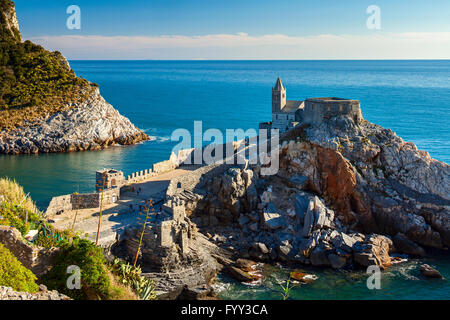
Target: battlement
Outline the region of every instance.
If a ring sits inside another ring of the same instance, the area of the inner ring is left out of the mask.
[[[186,216],[185,211],[185,202],[180,199],[176,198],[174,199],[170,199],[165,202],[162,207],[162,211],[172,216],[172,219],[176,221],[183,221]]]
[[[102,169],[104,170],[97,171],[96,174],[96,191],[98,192],[102,190],[100,189],[110,189],[116,187],[120,189],[124,184],[125,186],[125,178],[123,172],[118,170],[112,169]]]
[[[322,98],[310,98],[305,100],[304,108],[300,109],[296,112],[296,121],[311,124],[319,124],[328,119],[338,116],[347,116],[357,123],[361,122],[363,119],[359,100],[347,99],[332,97],[324,97]]]

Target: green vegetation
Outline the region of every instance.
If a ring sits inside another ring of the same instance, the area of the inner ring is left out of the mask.
[[[135,267],[124,261],[117,259],[115,259],[112,264],[112,270],[114,274],[118,276],[119,281],[126,286],[131,286],[135,292],[143,300],[151,300],[156,299],[154,282],[148,278],[141,275],[142,271],[140,267]]]
[[[13,204],[18,205],[32,212],[36,212],[38,211],[34,203],[25,193],[22,186],[21,186],[14,180],[4,177],[6,178],[0,178],[0,195],[4,196],[5,200]]]
[[[62,249],[56,258],[50,271],[43,277],[42,281],[48,288],[56,290],[74,299],[137,300],[140,298],[145,299],[154,298],[154,283],[141,275],[141,269],[132,267],[121,270],[121,266],[107,263],[103,253],[103,249],[86,239],[82,239],[70,229],[62,231],[56,229],[43,218],[30,198],[26,197],[22,187],[12,180],[5,178],[0,180],[0,194],[4,195],[5,200],[0,205],[0,224],[14,227],[20,231],[23,237],[31,229],[39,229],[39,234],[34,244],[43,247],[58,247]],[[36,278],[32,272],[23,267],[9,251],[0,244],[0,285],[7,286],[19,291],[35,292],[39,289],[34,282]],[[76,265],[81,269],[81,289],[68,290],[66,282],[70,274],[67,274],[67,266]]]
[[[36,277],[32,272],[23,266],[11,252],[0,243],[0,286],[10,287],[14,290],[24,292],[29,292],[33,293],[38,291],[39,289],[38,285],[35,283]]]
[[[61,246],[74,236],[74,233],[70,230],[61,231],[56,229],[44,219],[32,200],[25,193],[22,187],[15,181],[8,178],[0,178],[0,195],[3,195],[5,201],[0,204],[0,225],[12,226],[20,231],[23,237],[27,234],[30,229],[40,230],[37,240],[33,243],[39,246],[48,248]]]
[[[111,295],[111,283],[105,265],[106,261],[103,255],[102,249],[96,246],[90,240],[75,238],[72,243],[68,243],[62,246],[61,252],[55,260],[52,268],[43,278],[44,283],[51,289],[54,289],[75,299],[108,299]],[[81,271],[81,290],[72,289],[68,289],[66,282],[69,276],[66,269],[72,265],[78,266]]]
[[[149,222],[150,218],[150,213],[154,213],[153,205],[153,201],[154,200],[150,199],[145,203],[143,211],[144,211],[145,215],[139,211],[139,215],[143,216],[143,218],[141,217],[139,218],[139,222],[142,226],[142,228],[138,244],[137,252],[136,253],[133,266],[136,267],[142,244],[143,238],[145,233],[146,227]]]
[[[55,260],[52,268],[43,278],[43,282],[51,289],[57,290],[74,299],[81,300],[136,300],[140,298],[131,290],[131,285],[121,277],[114,273],[119,269],[109,265],[104,257],[102,249],[89,240],[82,239],[75,237],[72,242],[64,244],[60,253]],[[67,279],[71,275],[67,273],[67,268],[72,265],[79,266],[81,273],[81,289],[71,289],[67,288]],[[151,287],[141,280],[142,291],[146,290],[149,291],[148,296],[152,293]],[[125,273],[126,279],[139,279],[140,271],[138,275]]]
[[[279,284],[281,288],[281,290],[280,295],[281,295],[283,300],[287,300],[289,298],[290,294],[290,292],[293,287],[290,283],[290,278],[291,280],[290,276],[288,280],[287,280],[285,285]]]
[[[77,77],[60,52],[50,52],[30,41],[20,42],[20,32],[13,27],[14,36],[6,26],[4,13],[15,5],[9,0],[0,0],[1,13],[0,18],[0,129],[9,130],[21,125],[25,121],[31,121],[65,110],[69,104],[81,101],[87,97],[96,84],[90,84],[87,80]]]

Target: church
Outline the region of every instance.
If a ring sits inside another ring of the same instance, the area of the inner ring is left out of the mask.
[[[280,133],[286,132],[301,123],[307,123],[315,125],[319,125],[324,121],[334,117],[345,116],[350,117],[356,124],[363,120],[359,101],[334,97],[314,98],[310,98],[303,101],[293,100],[287,100],[286,89],[282,83],[279,76],[276,81],[275,85],[272,89],[272,122],[259,123],[259,129],[278,129]]]

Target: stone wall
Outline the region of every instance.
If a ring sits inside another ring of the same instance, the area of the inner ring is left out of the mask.
[[[53,260],[59,252],[59,248],[43,248],[29,245],[24,241],[20,232],[14,228],[6,226],[0,226],[0,241],[23,265],[34,273],[38,277],[39,277],[46,273]]]
[[[46,211],[46,215],[52,215],[56,214],[60,212],[72,210],[71,195],[62,195],[64,196],[53,197]]]
[[[132,174],[127,176],[126,183],[128,184],[137,183],[143,181],[156,175],[157,174],[152,172],[154,171],[151,169],[145,169],[147,170],[143,170],[133,173]]]
[[[119,188],[125,184],[125,178],[122,171],[111,169],[104,169],[104,170],[96,172],[96,191],[100,191],[103,189],[110,189],[115,187]]]
[[[98,208],[100,205],[100,194],[98,193],[92,193],[88,194],[72,194],[71,197],[72,210],[88,209],[93,208]]]
[[[304,108],[300,111],[296,113],[297,117],[296,121],[317,125],[330,118],[343,115],[348,116],[358,123],[363,119],[359,100],[351,100],[336,98],[312,98],[310,99],[306,99]]]
[[[52,199],[46,211],[46,215],[51,216],[66,211],[88,209],[92,209],[99,208],[100,206],[101,193],[93,192],[95,193],[77,194],[65,195],[52,198]],[[111,204],[117,202],[120,198],[120,188],[114,186],[114,188],[103,191],[103,204],[106,205]]]
[[[207,166],[203,166],[198,169],[177,177],[171,180],[167,190],[166,195],[169,198],[174,196],[185,191],[185,190],[192,191],[196,188],[200,188],[204,187],[205,183],[214,177],[223,173],[227,170],[234,165],[223,163],[218,163]]]
[[[176,168],[176,164],[170,160],[166,160],[158,163],[153,164],[153,172],[158,174],[170,171]]]

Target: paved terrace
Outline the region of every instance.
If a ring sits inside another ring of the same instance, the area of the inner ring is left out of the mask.
[[[129,187],[135,190],[123,193],[120,200],[113,204],[105,205],[103,209],[100,233],[99,244],[107,244],[113,242],[117,233],[119,233],[129,226],[136,225],[140,206],[144,204],[146,200],[152,199],[155,204],[155,212],[158,212],[165,197],[166,191],[171,179],[183,175],[200,167],[199,165],[184,165],[171,171],[155,176],[149,178],[138,183],[130,184]],[[97,232],[98,225],[99,209],[83,209],[79,210],[66,211],[60,215],[49,216],[48,218],[54,221],[53,225],[59,229],[73,229],[87,235],[91,240],[95,241]]]

